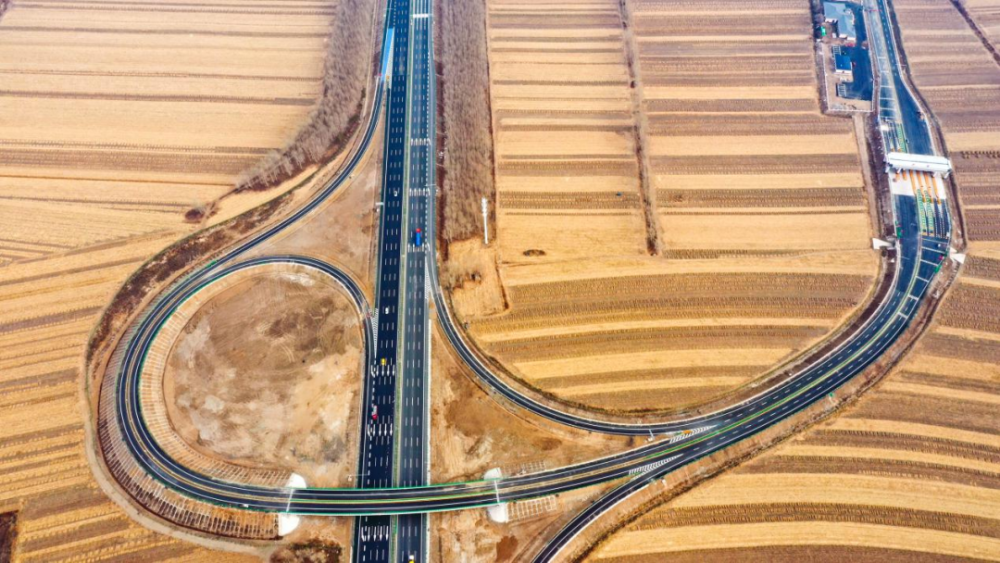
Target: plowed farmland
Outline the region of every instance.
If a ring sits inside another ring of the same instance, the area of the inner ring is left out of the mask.
[[[973,248],[1000,248],[1000,155],[1000,60],[995,55],[1000,35],[997,26],[997,7],[989,2],[968,2],[966,8],[972,24],[987,33],[981,38],[950,1],[939,0],[897,0],[896,6],[905,48],[913,79],[940,123],[955,169],[955,175],[965,214],[967,233]]]
[[[1000,326],[995,321],[1000,310],[1000,252],[984,251],[983,255],[970,257],[959,283],[946,298],[935,323],[916,348],[883,383],[842,414],[766,454],[646,514],[612,536],[589,557],[587,561],[755,561],[936,561],[997,560],[1000,554],[1000,402]]]
[[[965,9],[968,16],[985,37],[984,38],[990,45],[991,51],[995,51],[1000,44],[1000,3],[996,0],[966,0],[960,4]]]
[[[336,5],[307,1],[266,8],[233,0],[209,6],[182,3],[166,6],[145,2],[42,2],[20,2],[4,15],[0,40],[0,114],[0,210],[0,265],[33,259],[74,248],[154,232],[191,228],[190,220],[232,189],[236,175],[294,136],[316,101],[323,64],[323,46]],[[260,196],[246,196],[228,201],[221,215],[229,216],[260,201]]]
[[[652,511],[626,526],[592,553],[588,561],[689,561],[996,561],[1000,555],[1000,421],[997,408],[1000,395],[1000,254],[994,234],[997,178],[1000,170],[997,103],[989,101],[1000,93],[1000,70],[989,49],[953,4],[945,0],[894,0],[911,74],[941,126],[956,168],[955,176],[967,218],[971,252],[954,287],[946,297],[929,331],[887,379],[845,412],[755,460]],[[976,27],[996,34],[995,13],[988,2],[963,2]]]
[[[173,241],[175,234],[130,238],[120,244],[93,247],[56,254],[26,263],[0,268],[0,428],[0,512],[19,510],[16,561],[76,561],[82,554],[99,561],[118,557],[135,560],[223,561],[228,559],[140,527],[97,486],[84,451],[84,410],[81,405],[80,368],[88,337],[101,310],[122,281],[149,256]]]
[[[122,560],[137,561],[231,561],[247,557],[209,551],[139,526],[102,491],[91,472],[84,448],[84,425],[80,373],[87,340],[102,311],[125,278],[151,256],[198,226],[188,210],[206,208],[232,188],[237,174],[272,149],[283,146],[305,120],[319,92],[324,46],[336,4],[306,0],[263,5],[243,1],[159,3],[142,1],[61,2],[44,0],[17,2],[0,21],[0,225],[0,513],[17,511],[16,561]],[[212,221],[226,218],[272,195],[228,198]]]
[[[524,383],[552,397],[581,406],[619,412],[683,408],[715,399],[752,381],[831,332],[865,299],[877,271],[855,127],[851,121],[823,116],[819,111],[808,3],[795,0],[763,3],[656,1],[620,3],[604,0],[568,4],[489,0],[488,7],[489,72],[496,164],[496,238],[484,254],[478,241],[452,246],[452,263],[467,264],[472,254],[491,256],[499,275],[482,274],[494,265],[480,264],[478,273],[450,276],[457,311],[482,349]],[[764,28],[748,26],[747,9]]]

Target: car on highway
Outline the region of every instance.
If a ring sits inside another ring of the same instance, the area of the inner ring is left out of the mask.
[[[378,415],[377,412],[377,405],[373,404],[371,410],[371,416],[372,420],[377,420]]]

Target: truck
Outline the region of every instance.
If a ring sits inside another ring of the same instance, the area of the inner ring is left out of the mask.
[[[414,238],[415,242],[415,246],[420,247],[422,243],[422,231],[420,228],[416,228]]]

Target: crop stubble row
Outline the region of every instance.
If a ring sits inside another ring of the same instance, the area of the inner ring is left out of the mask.
[[[626,25],[615,2],[597,1],[573,5],[552,4],[530,9],[523,4],[494,0],[489,2],[489,37],[499,193],[497,199],[501,278],[506,267],[516,267],[519,274],[549,260],[586,262],[638,246],[618,244],[625,231],[589,219],[594,211],[641,210],[644,202],[635,180],[644,166],[640,158],[603,154],[597,145],[552,155],[532,154],[519,144],[517,152],[506,149],[510,133],[557,134],[562,131],[613,131],[629,136],[640,133],[635,111],[647,114],[646,134],[657,136],[744,136],[751,146],[756,135],[851,134],[850,123],[820,117],[815,96],[787,95],[773,87],[775,71],[807,88],[814,83],[808,11],[795,2],[753,3],[739,8],[763,12],[751,18],[735,15],[730,2],[640,2],[627,6],[635,15]],[[822,335],[829,324],[857,304],[871,282],[871,276],[788,276],[778,275],[628,276],[591,270],[596,280],[554,284],[519,284],[506,287],[510,309],[498,315],[469,319],[471,334],[489,338],[484,348],[502,364],[545,358],[570,358],[588,354],[767,346],[794,349]],[[660,186],[653,194],[664,230],[671,230],[671,210],[759,212],[759,206],[791,209],[800,214],[810,207],[863,213],[864,191],[832,175],[859,172],[859,160],[855,154],[763,156],[750,153],[741,156],[657,155],[645,157]],[[829,185],[785,189],[672,189],[669,175],[774,175],[800,173],[830,174]],[[694,326],[707,316],[719,319],[804,318],[817,321],[808,329],[762,325],[704,330],[691,327],[657,332],[628,329],[598,338],[607,345],[597,346],[592,328],[603,323],[686,319]],[[794,251],[770,243],[712,251],[683,243],[665,246],[662,258],[684,260],[729,260],[747,256],[783,256]],[[600,405],[628,408],[628,403],[665,406],[724,391],[716,385],[687,393],[612,391],[595,398]],[[626,73],[621,71],[621,91],[604,86],[587,91],[573,90],[595,80],[611,85],[610,54],[616,49],[624,71],[631,57],[638,95],[632,108]],[[581,231],[548,240],[544,230],[518,231],[529,224],[513,220],[525,216],[552,217],[551,229],[565,229],[578,220]],[[540,383],[542,389],[573,397],[575,379],[583,389],[591,377],[560,377],[555,373]],[[581,331],[560,337],[517,338],[516,333],[548,326],[579,326]],[[734,82],[762,87],[757,95],[734,95]],[[634,226],[636,242],[643,240],[634,215],[620,215]],[[712,371],[694,368],[689,380]],[[573,190],[573,183],[586,181],[587,191]],[[525,54],[540,46],[545,48],[530,59]],[[637,34],[634,45],[622,30]],[[559,89],[545,92],[543,83]]]

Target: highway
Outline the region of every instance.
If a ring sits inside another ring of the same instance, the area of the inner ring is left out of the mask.
[[[886,0],[865,0],[866,21],[880,76],[878,112],[884,145],[888,151],[892,150],[920,154],[934,154],[933,144],[918,104],[907,84],[901,69],[902,63],[898,53],[892,23],[892,19]]]
[[[358,473],[363,487],[414,486],[427,484],[429,452],[429,320],[427,310],[425,245],[417,245],[416,232],[426,237],[429,183],[433,182],[433,90],[430,0],[392,0],[388,9],[386,46],[391,50],[391,70],[388,76],[387,131],[385,140],[379,242],[376,308],[377,322],[376,351],[365,380],[362,434]],[[401,562],[426,560],[428,522],[425,514],[410,514],[395,518],[365,515],[356,522],[351,559],[358,563],[387,563],[394,558]]]
[[[899,237],[891,254],[895,267],[891,290],[871,318],[829,353],[783,382],[750,399],[715,412],[675,422],[632,424],[593,420],[563,412],[521,395],[485,366],[453,325],[438,283],[435,259],[433,156],[433,140],[433,75],[430,71],[431,37],[412,23],[423,19],[430,30],[430,15],[417,18],[427,0],[416,1],[413,17],[409,0],[391,0],[387,27],[393,28],[392,69],[385,72],[388,93],[384,175],[375,308],[370,310],[350,279],[334,267],[312,258],[281,256],[239,262],[240,256],[300,219],[341,186],[365,152],[375,131],[384,88],[379,82],[359,148],[339,175],[303,208],[177,282],[159,296],[135,324],[115,380],[115,416],[132,455],[148,474],[166,486],[192,498],[231,507],[274,512],[361,516],[355,529],[355,557],[362,561],[387,561],[393,551],[402,562],[411,553],[422,559],[426,550],[426,517],[391,516],[480,507],[553,494],[612,480],[622,484],[571,522],[539,558],[545,561],[603,510],[669,472],[762,431],[823,399],[880,358],[910,324],[947,252],[947,238],[922,237],[912,197],[894,195]],[[198,473],[173,460],[151,437],[139,408],[141,366],[159,329],[182,302],[233,271],[269,260],[308,265],[331,275],[347,287],[361,311],[373,313],[366,334],[367,366],[362,414],[362,450],[359,460],[359,488],[337,489],[266,487],[225,481]],[[481,379],[508,400],[534,413],[583,429],[621,434],[657,435],[655,440],[636,449],[566,467],[494,481],[426,484],[428,330],[426,286],[430,285],[448,340]],[[412,234],[419,225],[427,226],[423,244],[417,248]],[[409,40],[412,30],[415,48],[410,53]]]
[[[394,486],[397,375],[398,367],[398,333],[399,329],[402,245],[405,239],[403,228],[405,176],[405,140],[409,63],[409,0],[390,0],[387,6],[385,41],[383,45],[385,84],[387,91],[382,183],[377,260],[375,318],[375,354],[366,365],[361,405],[360,452],[358,460],[358,484],[364,488],[385,488]],[[389,563],[393,549],[392,543],[396,522],[387,515],[361,517],[355,521],[353,538],[352,561],[359,563]]]

